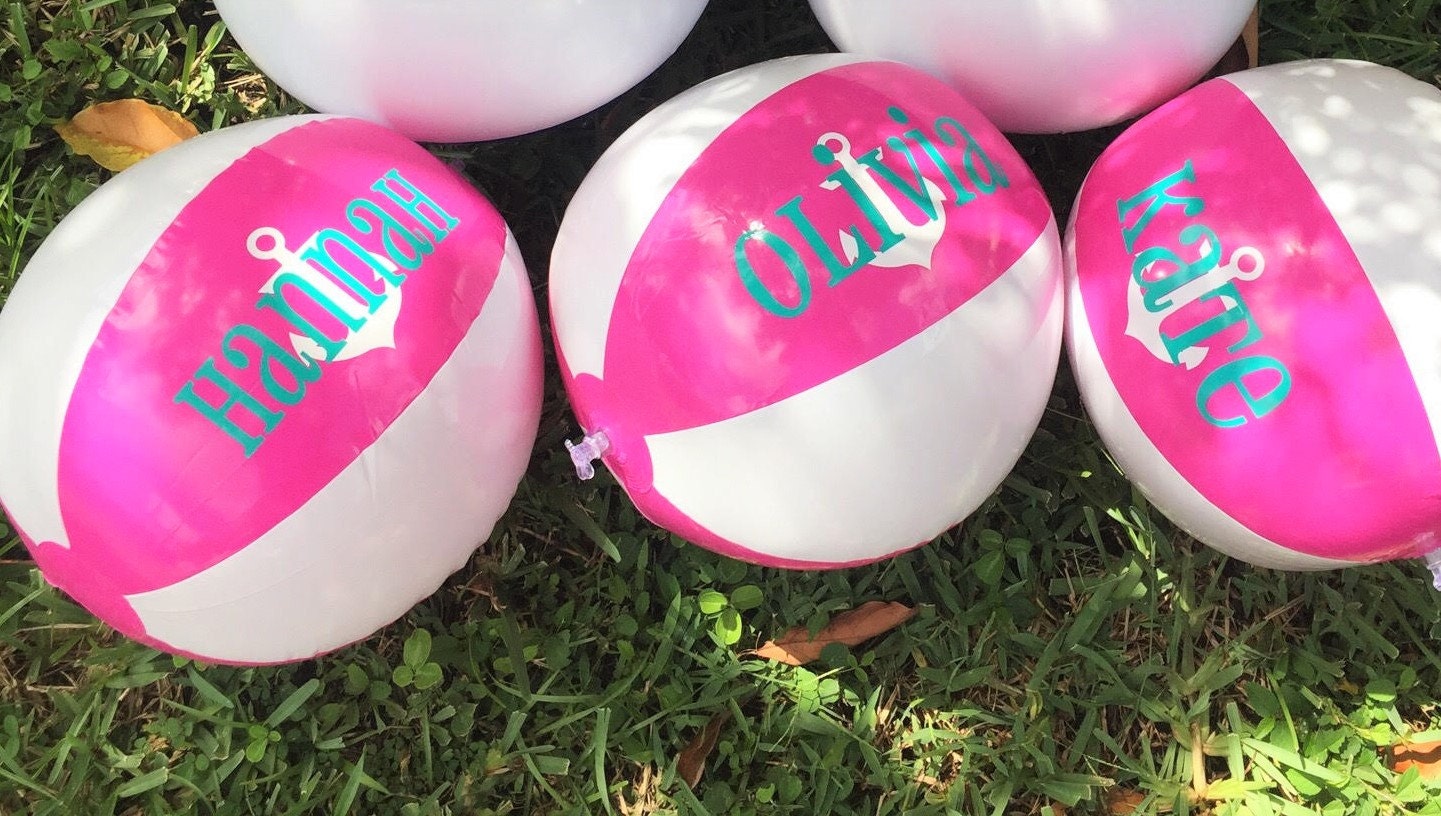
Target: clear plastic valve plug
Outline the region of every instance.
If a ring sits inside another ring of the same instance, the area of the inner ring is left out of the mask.
[[[595,475],[594,462],[602,457],[610,448],[609,440],[604,431],[598,431],[594,434],[585,436],[579,444],[566,440],[565,445],[570,455],[578,477],[582,480],[592,479]]]
[[[1426,565],[1433,575],[1433,585],[1437,590],[1441,590],[1441,547],[1424,555],[1423,559]]]

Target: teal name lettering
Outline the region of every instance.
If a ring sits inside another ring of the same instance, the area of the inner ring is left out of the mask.
[[[1213,363],[1197,388],[1196,405],[1200,416],[1215,427],[1234,428],[1262,418],[1279,408],[1290,392],[1292,379],[1283,361],[1254,351],[1240,355],[1264,340],[1265,332],[1246,300],[1242,284],[1259,278],[1266,266],[1260,251],[1245,246],[1226,256],[1220,236],[1208,225],[1194,220],[1205,212],[1205,200],[1192,192],[1197,177],[1190,161],[1131,197],[1116,202],[1124,244],[1133,257],[1129,283],[1127,334],[1140,341],[1159,360],[1191,370],[1200,369],[1209,358]],[[1221,415],[1215,407],[1217,396],[1227,389],[1235,391],[1245,409]],[[1157,217],[1168,215],[1159,222],[1174,225],[1177,216],[1188,220],[1178,229],[1160,230]]]
[[[886,137],[883,144],[858,154],[846,136],[835,132],[821,134],[812,150],[814,160],[829,172],[817,184],[826,193],[797,195],[774,210],[774,221],[755,224],[735,239],[733,261],[738,278],[757,305],[772,316],[789,319],[802,316],[821,291],[838,286],[869,267],[929,266],[931,255],[944,232],[948,211],[1011,186],[1008,175],[959,121],[945,116],[926,129],[912,126],[910,115],[897,106],[886,111],[893,124],[906,128]],[[846,223],[818,223],[811,214],[824,208],[834,211],[837,200],[853,215]]]
[[[246,458],[253,456],[290,410],[302,404],[309,387],[320,379],[326,366],[393,343],[392,332],[400,304],[400,292],[410,274],[421,270],[425,261],[460,223],[443,205],[405,178],[398,170],[390,170],[374,182],[365,193],[346,204],[335,226],[320,228],[293,251],[280,231],[266,226],[252,232],[247,246],[252,257],[276,264],[258,290],[255,310],[279,328],[268,333],[250,322],[235,325],[221,338],[219,353],[205,359],[174,396],[174,402],[191,408],[239,447]]]

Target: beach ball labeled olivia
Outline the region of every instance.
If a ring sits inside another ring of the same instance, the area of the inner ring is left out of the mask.
[[[248,56],[283,88],[319,111],[360,117],[388,125],[417,140],[451,142],[501,138],[531,132],[580,116],[611,100],[641,81],[677,49],[704,10],[707,0],[215,0],[216,8]]]
[[[1159,509],[1204,543],[1266,567],[1314,569],[1411,557],[1437,557],[1441,533],[1441,275],[1441,91],[1393,70],[1366,63],[1323,60],[1278,65],[1231,75],[1199,86],[1141,120],[1103,154],[1082,186],[1068,238],[1069,345],[1088,410],[1116,459]]]
[[[992,492],[1016,461],[1040,420],[1060,354],[1062,292],[1058,234],[1047,200],[1022,160],[995,128],[945,84],[902,64],[831,54],[780,59],[717,77],[668,102],[637,123],[597,163],[565,213],[552,260],[549,296],[563,377],[587,439],[574,453],[582,466],[597,452],[646,517],[690,540],[739,559],[789,568],[834,567],[873,561],[925,543],[967,516]]]
[[[368,636],[432,591],[482,543],[515,491],[534,440],[541,396],[539,329],[527,275],[507,227],[492,206],[462,178],[398,133],[358,120],[309,115],[258,121],[194,138],[118,174],[68,216],[36,251],[0,316],[0,501],[47,579],[123,633],[159,648],[224,663],[272,663],[306,658]]]

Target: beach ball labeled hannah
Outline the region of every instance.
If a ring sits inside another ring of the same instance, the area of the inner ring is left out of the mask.
[[[509,231],[493,207],[463,179],[404,136],[360,120],[306,115],[259,121],[204,134],[149,158],[109,180],[62,221],[30,260],[0,317],[0,501],[47,579],[123,633],[156,647],[221,663],[271,663],[306,658],[366,637],[436,589],[482,543],[513,495],[533,446],[541,397],[540,341],[530,284]]]
[[[421,141],[451,142],[495,139],[536,131],[580,116],[619,96],[657,68],[678,47],[703,11],[707,0],[216,0],[216,6],[230,31],[257,66],[290,93],[316,110],[359,117],[385,124]]]
[[[823,27],[841,50],[904,61],[929,71],[957,88],[1003,131],[1033,133],[1069,132],[1104,126],[1140,114],[1187,88],[1215,65],[1236,40],[1257,3],[1253,0],[903,0],[810,0]]]
[[[1140,120],[1102,154],[1080,191],[1068,237],[1070,352],[1089,413],[1116,460],[1161,511],[1206,544],[1243,559],[1271,567],[1313,569],[1412,557],[1441,560],[1441,145],[1441,90],[1388,68],[1360,62],[1321,60],[1277,65],[1230,75],[1201,85]]]
[[[880,559],[927,542],[973,512],[1009,472],[1033,433],[1049,395],[1060,352],[1062,287],[1057,227],[1041,187],[1003,136],[957,93],[930,76],[898,63],[831,54],[777,60],[716,77],[666,103],[636,124],[603,155],[569,204],[554,247],[549,292],[562,375],[587,440],[574,451],[583,471],[597,452],[645,516],[691,541],[754,563],[800,568],[845,566]]]

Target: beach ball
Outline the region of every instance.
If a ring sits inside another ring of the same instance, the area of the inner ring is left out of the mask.
[[[216,0],[215,4],[231,33],[256,65],[287,91],[316,110],[374,120],[419,140],[449,142],[496,139],[536,131],[580,116],[611,100],[641,81],[677,49],[703,11],[707,0]]]
[[[909,62],[949,82],[1004,131],[1030,133],[1072,132],[1111,124],[1144,112],[1193,84],[1218,62],[1236,40],[1257,4],[1254,0],[924,0],[811,0],[812,7],[829,36],[842,50]]]
[[[970,514],[1006,476],[1034,432],[1049,394],[1060,352],[1063,290],[1058,232],[1046,198],[1018,154],[976,110],[943,83],[899,63],[832,54],[779,59],[717,77],[669,101],[638,122],[601,157],[567,209],[553,250],[549,291],[555,339],[566,387],[586,438],[574,452],[583,471],[596,453],[647,518],[692,542],[755,563],[798,568],[835,567],[878,560],[927,542]]]
[[[1069,280],[1068,341],[1082,396],[1098,431],[1122,468],[1164,514],[1203,542],[1238,558],[1274,568],[1315,569],[1427,555],[1441,546],[1441,318],[1441,90],[1391,69],[1361,62],[1322,60],[1282,64],[1235,74],[1200,85],[1141,120],[1109,147],[1090,172],[1078,197],[1067,241]]]
[[[273,663],[306,658],[366,637],[430,593],[483,542],[515,492],[536,436],[542,379],[538,320],[522,258],[497,211],[460,176],[400,134],[361,120],[299,115],[233,126],[185,142],[116,175],[67,216],[34,254],[0,316],[0,502],[47,579],[122,633],[162,649],[220,663]]]

